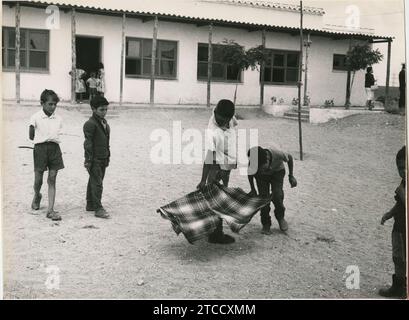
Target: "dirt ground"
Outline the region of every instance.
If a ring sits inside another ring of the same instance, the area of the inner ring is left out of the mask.
[[[47,186],[42,186],[43,200],[39,212],[31,211],[33,175],[32,150],[17,148],[28,143],[28,119],[39,108],[29,107],[4,109],[3,132],[3,226],[5,299],[70,298],[166,298],[232,298],[253,299],[288,298],[378,298],[377,291],[380,286],[390,283],[393,270],[390,239],[392,221],[380,226],[380,216],[394,204],[393,193],[399,181],[394,162],[395,154],[404,143],[404,116],[382,114],[360,115],[322,125],[303,124],[305,159],[299,162],[297,122],[269,117],[257,111],[239,110],[241,128],[259,128],[259,144],[279,146],[295,155],[295,173],[299,186],[292,190],[285,181],[285,203],[289,230],[286,235],[280,231],[274,219],[272,236],[260,234],[261,227],[258,215],[236,236],[236,243],[227,246],[210,244],[203,240],[192,245],[172,231],[169,221],[162,219],[156,211],[158,207],[194,190],[201,177],[201,165],[156,165],[151,163],[149,155],[154,142],[148,137],[155,128],[172,129],[172,120],[181,120],[183,128],[205,128],[210,114],[208,110],[147,109],[116,111],[117,116],[109,119],[112,130],[111,144],[112,158],[106,175],[103,203],[112,216],[110,220],[98,219],[85,210],[86,172],[83,168],[82,126],[87,116],[76,110],[56,110],[64,118],[64,134],[61,146],[66,168],[58,173],[56,208],[64,219],[57,224],[46,218]],[[360,273],[360,289],[348,289],[345,284],[346,268],[351,265],[358,266]],[[246,176],[241,176],[236,169],[229,184],[249,190]],[[59,285],[47,289],[51,268],[58,268]]]

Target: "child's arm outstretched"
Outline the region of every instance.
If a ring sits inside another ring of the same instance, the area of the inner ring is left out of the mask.
[[[398,202],[397,201],[393,208],[382,216],[381,221],[381,225],[384,225],[385,222],[395,216],[396,212],[399,210],[399,206],[402,205]]]
[[[288,161],[289,177],[289,182],[292,188],[296,187],[297,185],[297,181],[293,175],[293,170],[294,164],[292,155],[288,154]]]
[[[388,220],[395,216],[398,212],[405,211],[404,206],[405,208],[405,204],[404,193],[403,196],[403,200],[402,197],[402,185],[398,187],[398,189],[396,191],[395,198],[396,202],[393,208],[382,216],[381,221],[381,225],[382,225]],[[403,190],[404,192],[404,187]]]
[[[202,177],[200,182],[197,186],[197,189],[201,190],[206,184],[207,178],[209,174],[211,168],[215,160],[215,152],[210,150],[208,150],[206,156],[203,167],[202,173]]]

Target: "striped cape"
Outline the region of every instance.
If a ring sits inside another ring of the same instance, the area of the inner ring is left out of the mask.
[[[240,188],[229,188],[216,183],[205,186],[202,191],[195,191],[156,210],[164,219],[168,219],[171,223],[174,231],[178,234],[183,233],[189,243],[191,243],[204,237],[213,232],[216,228],[216,224],[219,218],[222,218],[229,226],[233,232],[237,232],[244,227],[261,208],[269,204],[271,200],[271,196],[266,198],[258,196],[250,196]]]

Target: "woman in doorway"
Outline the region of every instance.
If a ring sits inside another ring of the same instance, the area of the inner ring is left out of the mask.
[[[77,68],[75,71],[75,86],[76,100],[78,103],[82,103],[83,98],[83,94],[86,93],[86,87],[84,79],[86,73],[83,69]],[[72,72],[70,70],[69,74],[72,76]]]
[[[104,96],[105,90],[105,76],[104,67],[103,63],[99,63],[98,68],[98,76],[97,87],[97,91],[100,96]]]
[[[366,108],[367,106],[369,110],[372,110],[374,106],[373,105],[374,95],[375,85],[376,81],[373,75],[373,71],[372,67],[369,67],[365,70],[367,71],[365,75],[365,89],[367,97],[366,104]]]

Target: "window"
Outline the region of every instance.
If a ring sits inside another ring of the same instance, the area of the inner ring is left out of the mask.
[[[299,72],[298,68],[299,66],[299,52],[287,52],[270,50],[270,59],[266,62],[264,72],[264,79],[265,83],[280,84],[296,84],[298,80]]]
[[[337,70],[346,71],[348,70],[348,67],[346,63],[346,55],[340,54],[334,54],[333,59],[333,70]]]
[[[126,52],[125,73],[127,76],[150,77],[151,73],[152,43],[152,39],[148,39],[126,38]],[[165,78],[176,79],[177,50],[177,42],[173,41],[157,40],[157,46],[155,66],[155,75],[160,78]]]
[[[49,51],[49,30],[25,29],[20,29],[20,67],[22,71],[48,71]],[[2,63],[3,68],[8,69],[13,69],[15,66],[15,28],[7,27],[3,27],[2,32],[2,56],[3,54]]]
[[[213,61],[212,66],[212,80],[220,81],[233,82],[241,82],[241,74],[240,70],[232,65],[222,61],[223,53],[223,47],[226,45],[222,45],[212,44],[212,57]],[[198,54],[197,77],[199,80],[203,80],[207,79],[208,71],[208,44],[203,44],[199,43],[198,48]]]

